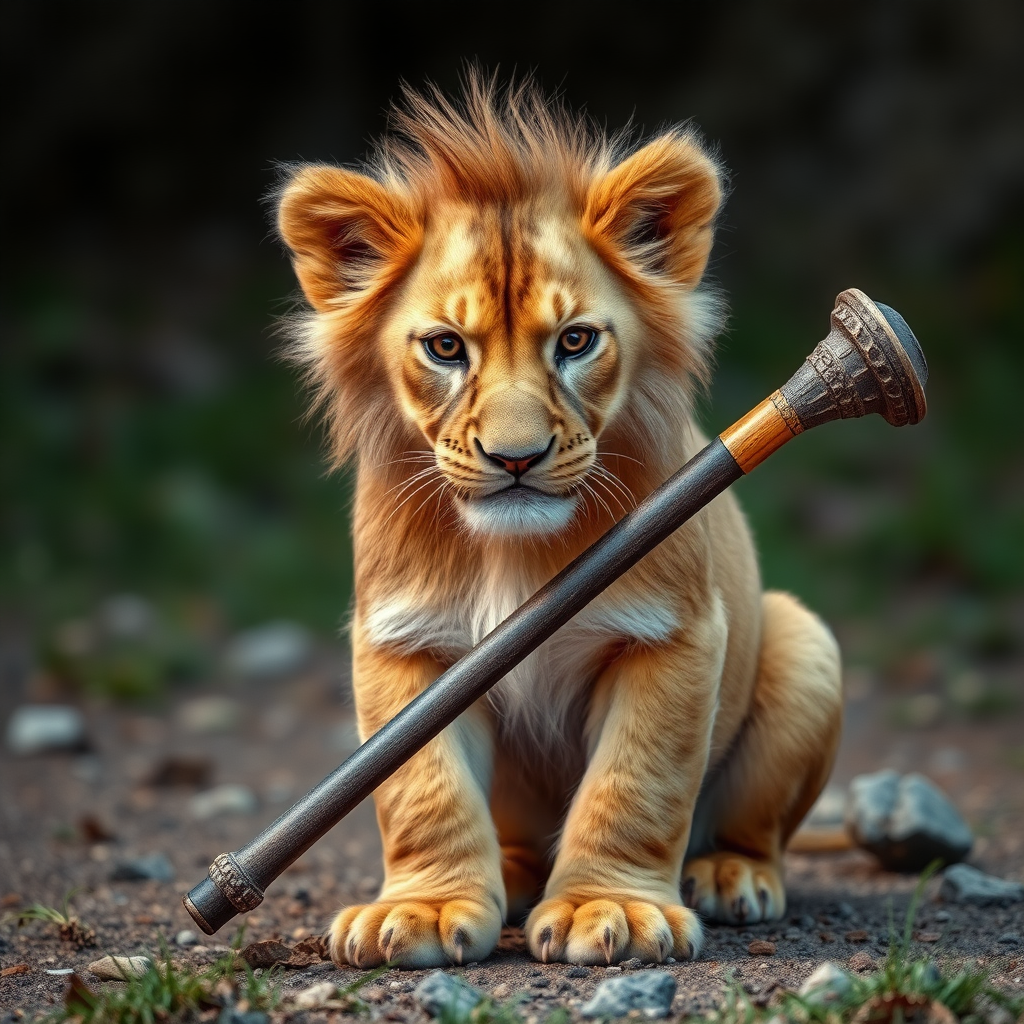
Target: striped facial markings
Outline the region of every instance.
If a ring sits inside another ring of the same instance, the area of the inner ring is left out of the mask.
[[[402,324],[410,339],[400,370],[404,408],[432,444],[438,467],[464,500],[491,499],[522,481],[526,493],[569,497],[578,494],[597,463],[598,437],[624,379],[618,342],[610,325],[616,311],[614,292],[602,290],[600,274],[587,275],[594,262],[571,218],[540,217],[530,206],[461,207],[457,216],[439,214],[402,301]],[[463,343],[463,359],[435,360],[424,350],[423,339],[442,331],[456,333]],[[568,330],[597,332],[594,344],[576,354],[558,340]],[[515,473],[498,456],[531,457],[529,468]],[[477,530],[488,518],[477,508],[472,526]]]

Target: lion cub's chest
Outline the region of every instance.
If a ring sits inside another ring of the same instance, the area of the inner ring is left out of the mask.
[[[491,702],[508,731],[525,733],[544,745],[557,740],[615,647],[624,643],[645,646],[664,644],[680,625],[671,607],[655,595],[639,596],[614,587],[598,597],[516,667],[491,691]],[[465,593],[427,601],[401,597],[374,605],[361,619],[368,642],[409,654],[425,650],[435,651],[446,661],[462,657],[537,590],[544,581],[536,581],[526,573],[505,565],[493,570]]]

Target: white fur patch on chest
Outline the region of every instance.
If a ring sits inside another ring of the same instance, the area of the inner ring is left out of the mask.
[[[367,639],[374,645],[388,647],[407,653],[423,650],[434,650],[457,656],[464,654],[513,612],[526,597],[511,599],[511,595],[492,595],[496,600],[476,604],[472,612],[438,607],[428,607],[400,598],[373,606],[363,621]],[[678,617],[667,604],[653,600],[635,600],[628,602],[599,599],[582,610],[553,637],[541,646],[559,645],[564,637],[569,643],[586,645],[588,637],[601,647],[610,640],[652,645],[666,642],[679,627]]]
[[[668,641],[681,625],[669,604],[656,598],[628,598],[623,595],[607,594],[598,597],[512,670],[490,691],[489,698],[506,735],[518,736],[543,749],[554,750],[564,745],[567,732],[582,734],[586,694],[595,679],[610,644],[618,642],[654,646]],[[364,635],[371,643],[409,654],[430,649],[449,659],[462,656],[507,617],[538,588],[533,581],[504,567],[504,572],[493,571],[475,592],[452,606],[427,606],[404,596],[372,606],[362,619]]]

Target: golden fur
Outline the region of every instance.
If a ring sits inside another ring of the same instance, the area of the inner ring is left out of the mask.
[[[526,86],[506,91],[471,75],[461,106],[438,95],[410,95],[375,163],[358,171],[323,165],[294,167],[280,194],[279,227],[311,310],[296,322],[295,345],[330,425],[336,461],[356,460],[354,682],[360,734],[372,733],[704,443],[691,418],[692,392],[706,379],[718,305],[701,285],[721,196],[719,169],[692,131],[670,130],[637,149],[606,138]],[[646,962],[696,955],[703,917],[735,923],[778,918],[784,911],[781,850],[828,777],[840,728],[839,654],[826,628],[787,594],[762,593],[749,532],[732,497],[724,494],[646,557],[379,788],[375,796],[384,845],[385,881],[376,903],[343,909],[332,928],[332,957],[366,968],[386,960],[417,967],[481,959],[495,947],[503,920],[524,917],[530,950],[539,959],[603,964],[636,955]]]

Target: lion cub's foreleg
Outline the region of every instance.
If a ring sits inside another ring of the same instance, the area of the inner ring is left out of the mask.
[[[489,954],[497,944],[506,905],[497,838],[487,802],[492,757],[490,728],[480,712],[471,709],[416,754],[373,794],[384,848],[385,881],[376,903],[347,907],[339,913],[331,928],[330,947],[334,962],[368,968],[389,960],[407,967],[430,967],[478,960]],[[355,645],[355,687],[362,738],[373,733],[438,676],[441,668],[429,655],[403,657],[368,648],[357,641]]]
[[[537,959],[606,964],[635,956],[646,962],[695,956],[702,938],[698,917],[680,903],[679,878],[694,807],[706,765],[725,648],[726,625],[720,604],[714,603],[707,619],[693,624],[666,645],[629,651],[605,672],[595,694],[590,727],[596,742],[586,772],[570,809],[543,901],[531,912],[526,928],[529,948]]]
[[[824,786],[833,763],[841,729],[841,671],[837,644],[824,624],[789,595],[769,592],[763,596],[763,624],[758,673],[749,716],[727,757],[697,804],[693,844],[684,869],[682,890],[686,904],[708,919],[734,924],[779,919],[786,908],[782,874],[782,853],[786,843]]]

